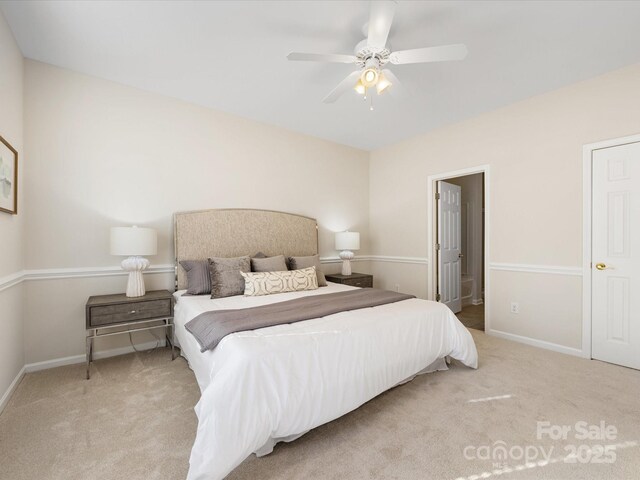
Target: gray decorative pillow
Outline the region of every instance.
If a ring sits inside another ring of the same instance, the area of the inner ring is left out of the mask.
[[[248,273],[241,273],[245,281],[244,296],[258,296],[297,291],[314,290],[318,288],[317,277],[314,266],[306,269],[287,271],[258,272]]]
[[[316,269],[317,278],[319,287],[327,286],[327,284],[324,273],[322,272],[320,263],[319,259],[319,255],[312,255],[314,256],[294,257],[288,257],[290,271],[291,270],[298,270],[308,268],[314,266]]]
[[[260,258],[256,257],[251,258],[251,272],[263,272],[284,271],[288,271],[284,255],[279,255],[277,256]]]
[[[211,284],[209,268],[209,262],[206,260],[198,260],[194,261],[188,260],[178,262],[184,269],[187,275],[187,292],[183,295],[194,295],[211,294]]]
[[[250,272],[250,257],[245,256],[234,258],[209,258],[209,263],[211,283],[211,298],[221,298],[244,294],[244,280],[240,272]]]
[[[267,257],[264,253],[260,251],[261,252],[257,252],[252,258],[267,258]]]

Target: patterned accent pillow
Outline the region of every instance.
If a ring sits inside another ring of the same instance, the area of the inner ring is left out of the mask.
[[[186,272],[187,276],[187,290],[184,295],[194,295],[211,294],[211,285],[209,267],[209,263],[207,260],[199,261],[184,260],[179,262]]]
[[[244,296],[258,296],[296,291],[314,290],[318,288],[316,270],[313,265],[312,267],[299,270],[285,271],[248,273],[240,272],[245,281]]]
[[[234,258],[209,258],[209,262],[211,285],[211,298],[221,298],[238,295],[242,295],[244,290],[244,280],[240,273],[245,272],[250,272],[250,257],[246,256]]]

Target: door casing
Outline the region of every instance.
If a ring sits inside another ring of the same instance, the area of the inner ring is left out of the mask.
[[[491,333],[490,318],[490,301],[491,297],[489,268],[490,260],[490,165],[482,165],[474,167],[451,171],[428,176],[427,181],[427,285],[428,299],[435,301],[437,290],[436,250],[437,236],[436,223],[437,219],[435,194],[437,190],[436,181],[444,180],[480,173],[484,173],[484,199],[485,203],[484,230],[484,291],[484,309],[485,333]]]

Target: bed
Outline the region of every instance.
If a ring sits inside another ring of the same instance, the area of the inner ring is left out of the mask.
[[[187,275],[177,266],[175,325],[176,342],[193,370],[202,394],[195,408],[198,419],[197,436],[191,453],[188,480],[217,480],[225,477],[249,455],[255,453],[260,456],[270,453],[277,442],[294,440],[314,428],[348,413],[381,393],[422,373],[446,369],[445,357],[452,357],[472,368],[477,368],[477,352],[471,335],[445,305],[414,298],[371,308],[341,312],[330,316],[229,334],[212,350],[202,351],[196,339],[184,328],[187,322],[208,311],[257,307],[315,295],[328,295],[357,288],[331,283],[316,290],[252,297],[238,296],[211,300],[208,295],[183,296]],[[176,260],[198,260],[214,256],[231,257],[262,252],[267,255],[312,255],[318,252],[317,226],[314,219],[286,213],[256,210],[209,210],[179,213],[174,216]]]

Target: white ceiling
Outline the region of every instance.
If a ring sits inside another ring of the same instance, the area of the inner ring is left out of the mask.
[[[395,50],[464,42],[470,51],[466,60],[459,62],[392,66],[394,72],[403,84],[405,95],[401,101],[387,95],[375,98],[375,110],[371,113],[360,97],[350,91],[333,105],[321,104],[322,98],[354,68],[349,65],[286,61],[288,52],[352,53],[354,45],[363,38],[361,28],[368,18],[369,1],[260,1],[256,2],[116,1],[0,1],[0,7],[9,23],[25,56],[34,59],[352,146],[370,150],[544,92],[633,63],[640,63],[640,2],[589,1],[573,2],[400,1],[389,39]]]

